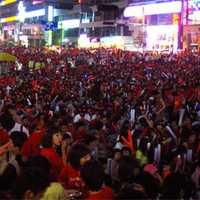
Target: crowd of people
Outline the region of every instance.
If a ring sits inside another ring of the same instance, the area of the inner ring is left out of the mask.
[[[45,200],[76,199],[98,200],[115,199],[200,199],[200,54],[187,51],[175,54],[159,54],[132,52],[110,49],[84,50],[59,48],[59,51],[52,51],[41,48],[9,47],[1,46],[1,50],[17,57],[18,63],[9,62],[10,72],[0,77],[0,199],[41,199]],[[21,68],[16,67],[21,63]]]

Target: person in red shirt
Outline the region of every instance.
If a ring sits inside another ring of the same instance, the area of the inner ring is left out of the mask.
[[[88,189],[88,195],[84,198],[87,200],[100,200],[104,199],[109,200],[113,199],[113,194],[112,189],[103,185],[105,176],[103,168],[98,162],[94,160],[91,160],[86,163],[85,163],[81,169],[81,176]]]
[[[39,155],[40,153],[40,145],[43,135],[44,137],[45,131],[44,117],[43,115],[39,115],[36,120],[36,127],[32,134],[31,135],[25,143],[22,149],[22,153],[25,158],[29,158],[31,156]]]
[[[85,145],[81,144],[74,144],[71,148],[69,152],[68,158],[69,162],[64,168],[61,172],[58,179],[62,184],[65,188],[70,189],[81,189],[82,185],[82,181],[80,177],[80,170],[81,166],[91,159],[90,151]]]
[[[61,157],[57,152],[57,151],[61,146],[62,140],[62,136],[60,131],[58,128],[54,127],[54,128],[49,129],[45,135],[43,136],[42,141],[41,143],[42,147],[40,154],[48,159],[51,165],[51,174],[53,178],[57,179],[57,178],[64,166],[64,165],[63,161]]]

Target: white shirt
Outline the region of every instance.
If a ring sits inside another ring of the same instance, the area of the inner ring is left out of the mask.
[[[20,124],[16,122],[13,128],[9,131],[9,135],[11,135],[12,132],[19,131],[20,133],[20,131],[24,132],[27,136],[28,137],[29,137],[29,133],[28,129],[24,126],[23,126]]]
[[[77,114],[74,118],[74,123],[75,123],[79,122],[81,118],[80,114]],[[84,119],[88,121],[91,121],[91,118],[89,114],[87,112],[84,116]]]

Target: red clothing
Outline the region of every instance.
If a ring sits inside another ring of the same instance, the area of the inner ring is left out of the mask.
[[[51,165],[51,173],[52,177],[56,178],[57,180],[57,178],[64,166],[62,159],[60,157],[53,148],[43,148],[40,153],[40,154],[48,159]]]
[[[80,171],[76,169],[75,170],[72,166],[71,167],[68,163],[61,172],[58,178],[59,182],[62,183],[63,186],[67,189],[80,189],[80,188],[82,181],[80,175]]]
[[[6,129],[5,131],[2,127],[0,130],[0,146],[6,144],[9,140],[9,136],[7,132],[6,133]]]
[[[22,154],[26,157],[29,158],[27,157],[38,155],[40,154],[40,144],[43,136],[45,132],[45,128],[41,129],[32,133],[30,137],[28,139],[23,146],[22,150]]]
[[[113,199],[113,193],[111,188],[107,187],[103,188],[101,191],[94,193],[89,193],[89,195],[84,199],[87,200],[109,200]]]

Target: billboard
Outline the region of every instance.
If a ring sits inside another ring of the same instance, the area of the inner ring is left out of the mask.
[[[184,3],[184,11],[185,9],[184,18],[184,24],[200,24],[200,0],[185,0]]]
[[[125,9],[124,12],[124,16],[127,17],[138,17],[150,15],[161,14],[176,13],[180,13],[182,10],[182,2],[180,1],[172,1],[172,2],[154,3],[143,5],[130,6]]]

